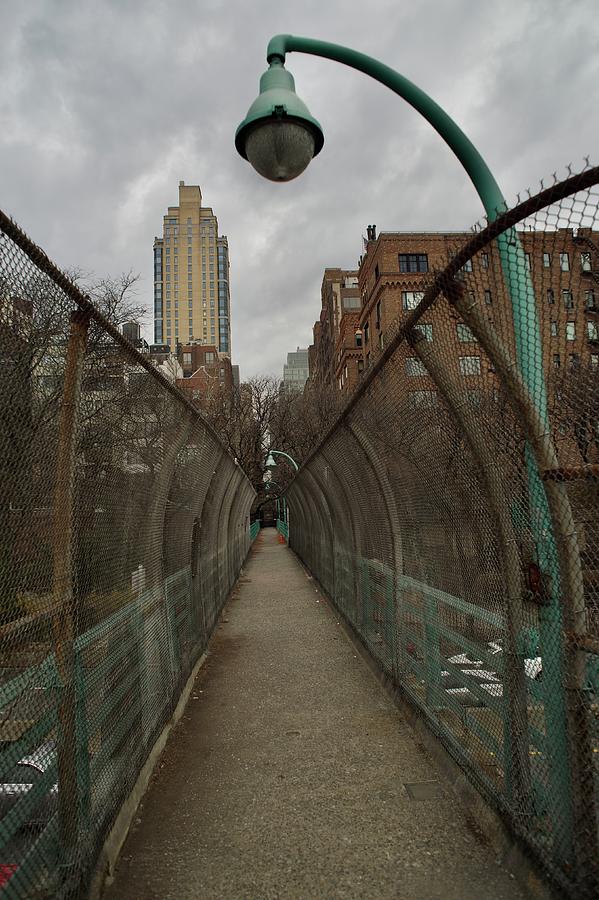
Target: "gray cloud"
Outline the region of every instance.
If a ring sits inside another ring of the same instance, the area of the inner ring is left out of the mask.
[[[428,91],[456,119],[486,157],[508,199],[569,162],[579,166],[585,153],[595,154],[599,129],[594,111],[599,71],[599,32],[594,1],[504,0],[503,4],[429,0],[403,6],[394,0],[312,2],[185,0],[179,2],[32,0],[22,5],[0,0],[4,28],[0,37],[0,148],[2,204],[59,264],[105,275],[132,268],[143,275],[139,296],[152,307],[151,245],[167,205],[176,202],[178,179],[201,184],[205,204],[212,205],[230,242],[232,267],[233,355],[245,377],[257,372],[280,373],[286,352],[311,340],[311,326],[319,311],[319,286],[325,266],[355,266],[367,222],[387,230],[467,228],[482,216],[479,200],[456,160],[428,125],[404,103],[362,75],[328,61],[292,54],[287,58],[299,93],[325,128],[325,148],[303,176],[287,186],[265,183],[236,155],[231,137],[256,93],[269,37],[282,30],[350,44],[385,61]]]

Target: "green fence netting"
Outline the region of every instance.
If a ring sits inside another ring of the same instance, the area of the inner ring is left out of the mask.
[[[249,510],[256,492],[202,416],[156,371],[4,215],[0,221],[0,813],[0,878],[6,898],[74,897],[84,891],[103,843],[161,730],[170,719],[184,685],[205,646],[250,546]]]

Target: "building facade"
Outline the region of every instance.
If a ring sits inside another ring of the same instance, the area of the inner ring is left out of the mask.
[[[310,383],[316,388],[327,388],[345,391],[353,390],[358,381],[363,365],[363,360],[360,342],[356,343],[356,334],[361,306],[357,271],[337,268],[327,268],[324,273],[321,289],[321,309],[320,316],[313,329],[313,345],[309,348],[310,370]]]
[[[229,256],[227,237],[218,235],[218,221],[211,207],[203,207],[200,186],[186,185],[182,180],[179,184],[179,206],[169,207],[163,219],[163,233],[154,239],[154,344],[168,344],[174,352],[179,344],[186,344],[193,340],[216,346],[221,354],[231,355],[230,319]]]
[[[550,389],[560,371],[599,366],[599,349],[597,289],[599,284],[599,234],[585,230],[557,229],[553,231],[519,233],[534,292],[542,342],[545,376]],[[374,228],[369,237],[358,275],[361,301],[358,332],[363,354],[363,369],[367,370],[384,349],[389,333],[421,301],[426,287],[471,237],[471,233],[382,233],[377,237]],[[495,379],[472,334],[446,302],[437,302],[422,318],[418,326],[427,339],[442,346],[455,375],[466,385],[475,402],[483,387],[494,388]],[[506,290],[497,247],[494,242],[486,247],[464,266],[459,279],[474,301],[478,301],[488,319],[514,354],[515,346],[510,299]],[[404,372],[414,403],[435,403],[432,383],[415,355],[405,359]]]
[[[216,345],[203,344],[199,342],[190,344],[180,345],[178,351],[177,358],[182,370],[182,377],[178,377],[176,381],[177,386],[198,406],[205,405],[222,391],[231,392],[233,388],[233,369],[229,357],[219,351]]]
[[[308,361],[309,351],[298,347],[296,351],[288,353],[287,360],[283,370],[283,387],[288,390],[299,392],[303,391],[304,387],[309,375],[309,365]]]

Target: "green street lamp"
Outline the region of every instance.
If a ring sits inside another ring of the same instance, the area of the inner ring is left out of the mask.
[[[259,95],[236,131],[235,142],[238,152],[263,176],[274,181],[288,181],[298,176],[321,150],[324,140],[321,127],[295,92],[294,80],[284,67],[286,54],[295,51],[334,60],[364,73],[389,88],[405,100],[430,123],[458,158],[473,184],[482,202],[489,221],[494,221],[507,207],[502,193],[486,162],[462,130],[434,100],[402,75],[374,58],[346,47],[314,39],[283,34],[272,37],[267,49],[269,68],[261,78]],[[539,612],[545,693],[545,714],[554,767],[554,795],[551,799],[557,822],[561,811],[569,809],[568,771],[561,650],[563,645],[559,563],[546,494],[528,444],[525,451],[528,486],[530,528],[535,542],[538,561],[551,586],[549,602]],[[532,403],[542,423],[550,429],[539,322],[534,292],[524,252],[515,228],[510,228],[495,239],[511,303],[517,362]]]
[[[324,142],[323,132],[318,122],[311,116],[307,107],[296,94],[293,76],[284,67],[280,58],[274,58],[270,67],[261,77],[259,95],[250,108],[244,121],[237,130],[235,141],[238,152],[264,177],[274,181],[289,181],[301,174],[314,156],[320,152]]]
[[[280,455],[287,459],[297,472],[299,470],[299,466],[291,456],[285,452],[271,449],[265,464],[266,468],[271,468],[276,467],[277,463],[272,455],[274,454]]]

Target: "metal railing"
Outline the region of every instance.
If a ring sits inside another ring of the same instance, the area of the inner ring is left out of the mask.
[[[443,272],[413,277],[407,288],[425,294],[415,310],[402,313],[381,340],[382,351],[371,350],[371,367],[336,422],[304,464],[285,494],[294,520],[290,543],[384,670],[423,715],[484,796],[502,813],[511,830],[527,843],[549,876],[575,898],[598,895],[599,714],[599,339],[593,283],[586,270],[599,271],[597,254],[579,260],[581,235],[597,240],[599,169],[588,168],[512,209],[472,236]],[[530,293],[528,329],[534,355],[538,321],[543,344],[542,368],[529,389],[522,379],[517,355],[527,343],[527,323],[520,320],[518,352],[505,276],[508,266],[511,285]]]
[[[252,541],[248,514],[256,492],[205,419],[119,332],[6,216],[0,213],[0,399],[2,427],[0,433],[0,854],[5,898],[75,897],[85,891],[101,848],[156,739],[170,719],[188,677],[202,653]]]

